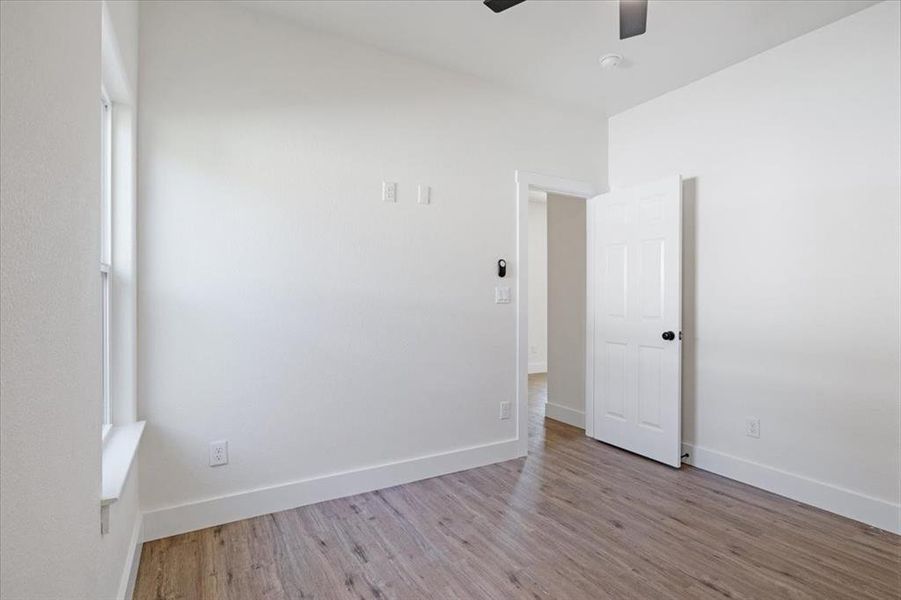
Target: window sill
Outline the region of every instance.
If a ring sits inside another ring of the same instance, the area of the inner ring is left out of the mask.
[[[102,427],[101,434],[101,438],[102,442],[105,446],[105,443],[110,432],[112,428],[112,424],[104,424]]]
[[[102,487],[101,506],[106,506],[118,500],[122,493],[128,475],[135,458],[145,425],[145,420],[129,424],[111,427],[104,440],[102,452]]]

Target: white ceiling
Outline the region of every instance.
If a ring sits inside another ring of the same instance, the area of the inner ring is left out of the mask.
[[[616,1],[531,0],[495,15],[478,0],[300,1],[251,0],[240,3],[253,9],[296,20],[308,28],[333,33],[386,50],[493,81],[544,98],[614,114],[874,4],[876,0],[649,0],[647,34],[622,41],[618,40],[618,5]],[[602,70],[596,59],[609,52],[621,53],[627,60],[616,70]]]

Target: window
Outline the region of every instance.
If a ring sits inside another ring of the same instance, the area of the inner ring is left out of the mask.
[[[101,380],[103,416],[102,429],[102,437],[105,438],[112,424],[110,396],[110,293],[112,270],[111,265],[112,217],[111,184],[112,180],[111,117],[111,105],[106,94],[101,92],[101,168],[100,229],[101,233],[100,248],[101,312]]]

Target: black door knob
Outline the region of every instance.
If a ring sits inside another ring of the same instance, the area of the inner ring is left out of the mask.
[[[671,341],[675,339],[675,333],[672,331],[667,331],[662,334],[662,337],[664,340]]]

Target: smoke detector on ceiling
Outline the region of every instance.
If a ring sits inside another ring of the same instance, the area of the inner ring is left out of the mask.
[[[618,67],[621,63],[623,59],[623,56],[615,53],[611,53],[602,56],[599,58],[599,62],[602,68],[608,69],[612,69]]]

